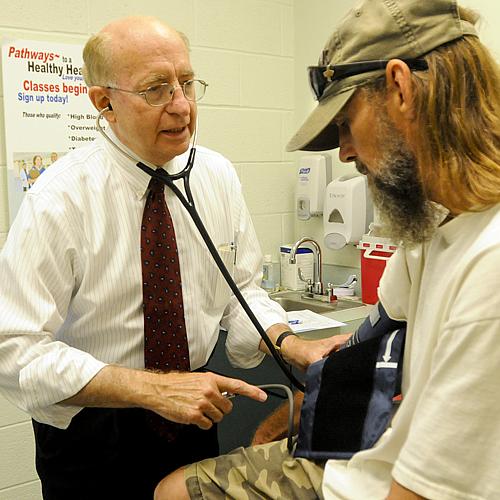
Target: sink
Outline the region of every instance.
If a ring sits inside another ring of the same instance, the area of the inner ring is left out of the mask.
[[[339,299],[331,303],[323,302],[316,299],[301,298],[301,292],[287,291],[282,292],[277,292],[270,294],[270,298],[279,303],[285,311],[296,311],[308,309],[316,313],[321,314],[350,309],[364,306],[363,302],[347,299]]]
[[[295,300],[290,298],[282,297],[270,297],[281,305],[285,311],[295,311],[308,309],[314,312],[319,314],[329,312],[333,310],[328,304],[323,305],[318,301],[311,301],[305,304],[304,301]]]

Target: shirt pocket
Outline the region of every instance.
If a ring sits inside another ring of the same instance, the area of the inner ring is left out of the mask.
[[[217,266],[217,277],[215,285],[214,298],[213,304],[215,308],[219,308],[224,309],[228,303],[232,292],[222,273]],[[234,242],[227,242],[229,243],[218,244],[217,249],[218,253],[231,277],[234,279],[234,270],[236,262],[236,246]]]

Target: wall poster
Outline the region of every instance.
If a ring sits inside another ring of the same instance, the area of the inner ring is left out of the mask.
[[[82,45],[60,44],[28,40],[4,39],[2,43],[2,59],[4,106],[6,138],[7,170],[10,222],[14,219],[24,195],[44,172],[58,159],[70,150],[93,141],[98,133],[95,124],[97,114],[88,97],[88,91],[82,76]]]

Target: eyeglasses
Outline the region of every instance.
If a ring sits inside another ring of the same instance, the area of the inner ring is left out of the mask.
[[[202,99],[205,94],[206,88],[208,85],[205,81],[197,79],[193,79],[176,86],[169,83],[163,83],[149,87],[143,91],[132,91],[109,86],[105,88],[142,96],[148,104],[155,107],[165,105],[171,101],[177,88],[181,88],[184,96],[189,101],[195,102]]]
[[[385,68],[389,60],[372,60],[370,61],[363,61],[336,65],[318,66],[312,66],[308,67],[310,85],[315,95],[317,100],[320,100],[324,93],[326,88],[334,81],[342,79],[351,76]],[[428,69],[427,62],[423,59],[401,59],[413,70],[424,70]]]

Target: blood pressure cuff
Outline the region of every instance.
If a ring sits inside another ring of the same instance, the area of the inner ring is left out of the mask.
[[[294,456],[317,460],[330,459],[349,459],[357,452],[372,447],[388,427],[393,411],[393,398],[400,393],[400,387],[406,323],[390,319],[381,304],[377,303],[370,314],[346,344],[339,350],[310,366],[306,375],[306,387],[301,411],[298,440]]]

